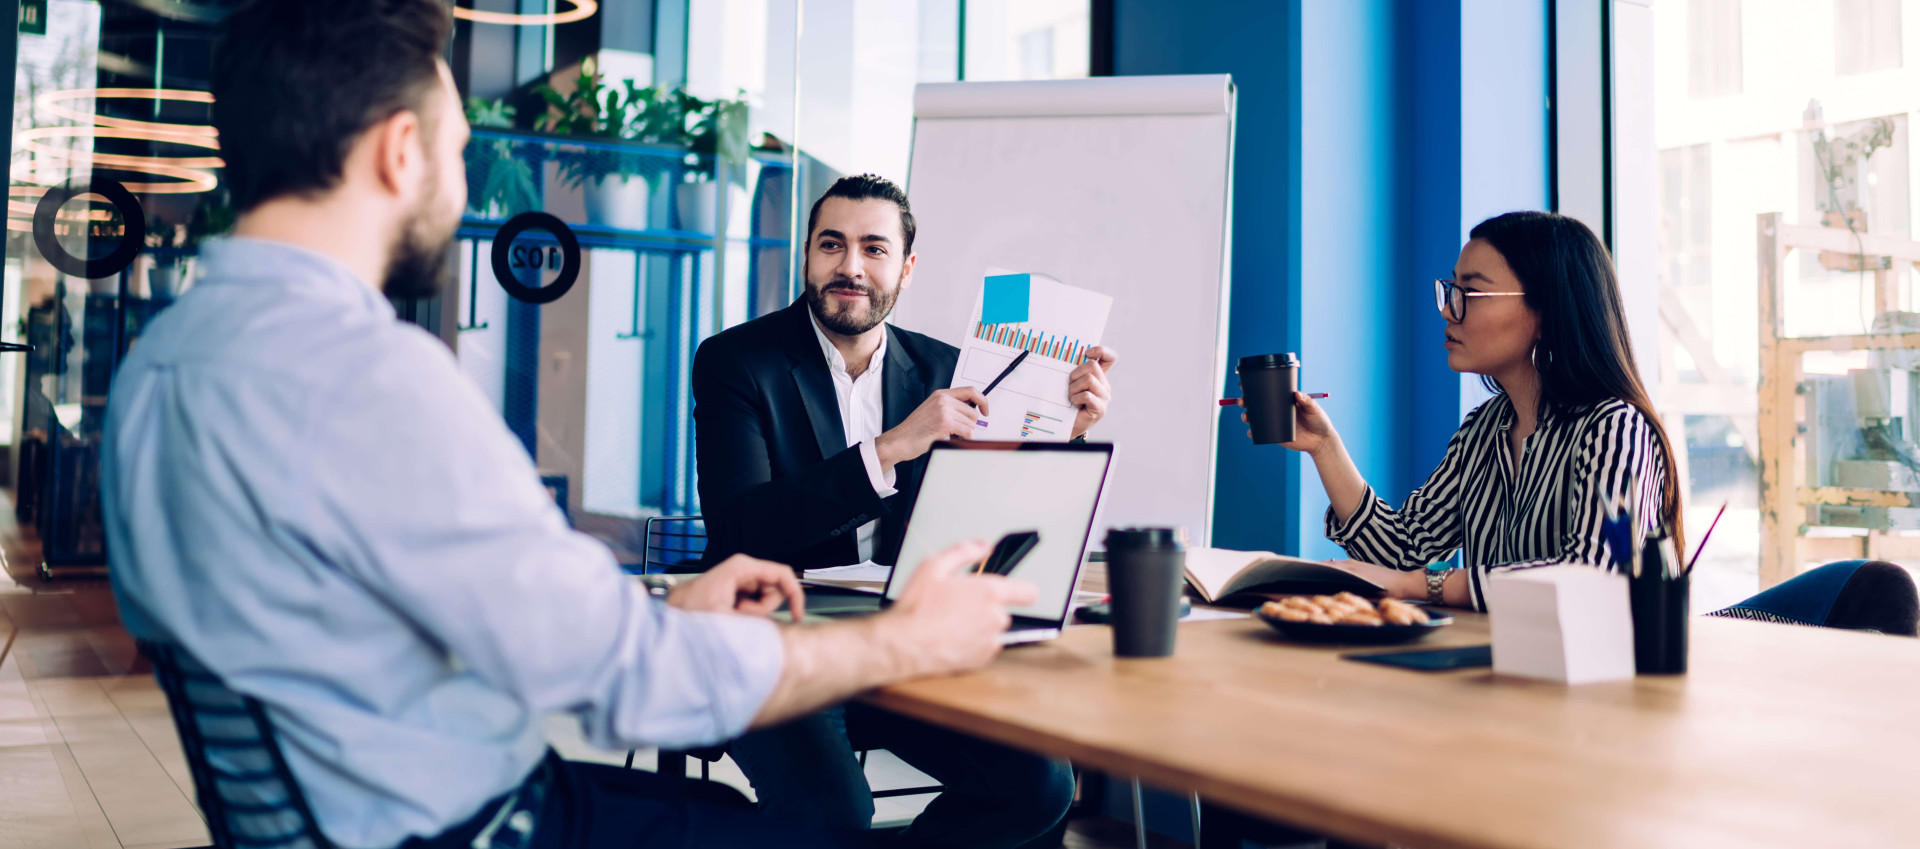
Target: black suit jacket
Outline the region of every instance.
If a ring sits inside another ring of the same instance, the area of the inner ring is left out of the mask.
[[[698,486],[709,537],[706,560],[710,564],[738,552],[806,568],[857,563],[857,528],[878,519],[872,558],[891,565],[898,556],[906,513],[916,497],[926,464],[925,456],[895,467],[895,495],[882,500],[873,489],[856,446],[847,443],[829,368],[811,324],[810,311],[804,299],[783,310],[733,327],[702,342],[692,369]],[[934,391],[950,386],[959,350],[934,338],[888,326],[888,347],[883,367],[884,429],[895,428]]]

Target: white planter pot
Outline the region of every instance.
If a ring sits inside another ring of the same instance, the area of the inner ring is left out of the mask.
[[[183,268],[177,264],[156,265],[148,272],[148,282],[150,298],[170,300],[176,298],[180,293],[180,284]]]
[[[745,236],[752,233],[752,195],[745,185],[728,183],[728,215],[729,221],[727,233]]]
[[[711,181],[682,183],[676,187],[676,210],[678,217],[677,230],[712,235],[715,225],[715,215],[717,200],[716,184]]]
[[[677,188],[676,197],[678,229],[708,235],[715,235],[718,199],[717,183],[712,181],[680,184]],[[734,233],[745,232],[751,218],[750,197],[745,187],[729,184],[728,209],[729,225],[725,232]]]
[[[583,200],[588,223],[625,230],[638,231],[648,230],[650,189],[644,178],[636,176],[609,175],[601,180],[582,184]]]

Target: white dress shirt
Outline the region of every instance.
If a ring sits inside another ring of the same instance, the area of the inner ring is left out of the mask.
[[[865,369],[857,379],[849,374],[845,359],[826,336],[817,319],[810,312],[811,325],[827,360],[835,390],[846,442],[850,445],[858,444],[867,473],[877,494],[883,499],[896,494],[894,470],[882,471],[874,442],[884,430],[884,363],[888,348],[887,335],[883,330],[880,343]],[[860,563],[870,561],[873,555],[873,539],[878,524],[877,520],[862,525],[857,532],[857,550]]]
[[[624,576],[605,545],[569,529],[524,449],[439,340],[396,319],[391,304],[337,261],[290,245],[226,238],[202,246],[203,280],[153,321],[114,379],[103,449],[102,488],[113,584],[128,630],[185,647],[236,691],[265,703],[287,762],[327,838],[346,849],[387,849],[414,835],[434,835],[475,815],[485,802],[518,786],[545,755],[544,716],[565,712],[599,748],[702,746],[742,734],[771,691],[785,662],[781,635],[767,618],[685,612],[658,603]]]

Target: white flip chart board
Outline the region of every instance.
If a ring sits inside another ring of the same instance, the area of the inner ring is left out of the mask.
[[[1177,525],[1188,527],[1194,545],[1208,545],[1213,498],[1219,390],[1225,377],[1235,96],[1228,75],[1094,78],[1082,80],[921,84],[917,89],[908,191],[918,223],[914,285],[901,297],[893,319],[898,325],[959,345],[989,267],[1040,274],[1115,298],[1103,341],[1119,352],[1112,410],[1089,437],[1120,445],[1102,513],[1104,526]]]

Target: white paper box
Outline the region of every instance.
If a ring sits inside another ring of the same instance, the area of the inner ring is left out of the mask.
[[[1492,625],[1494,667],[1496,673],[1576,684],[1629,679],[1635,675],[1633,635],[1627,575],[1590,566],[1570,565],[1537,568],[1492,574],[1486,582],[1486,598]]]

